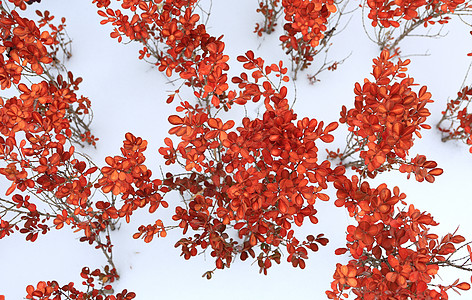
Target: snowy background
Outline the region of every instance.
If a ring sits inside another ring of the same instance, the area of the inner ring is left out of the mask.
[[[203,273],[214,268],[214,260],[206,253],[185,261],[173,246],[182,234],[179,230],[170,231],[166,238],[156,238],[149,244],[131,237],[139,225],[153,223],[156,218],[169,219],[174,209],[160,209],[152,216],[144,211],[135,213],[130,224],[123,223],[120,229],[111,233],[114,246],[114,260],[121,278],[114,286],[116,293],[125,288],[136,293],[138,299],[281,299],[326,299],[324,291],[329,289],[336,263],[348,261],[348,256],[334,256],[334,249],[345,246],[345,231],[350,219],[344,209],[334,207],[333,202],[317,202],[319,225],[306,224],[299,232],[310,233],[325,233],[331,242],[316,253],[311,253],[305,270],[294,268],[284,260],[270,269],[267,277],[259,274],[257,264],[236,259],[230,269],[218,270],[210,281],[201,277]],[[166,118],[174,112],[176,102],[166,106],[167,92],[175,89],[165,76],[156,69],[137,58],[140,47],[135,44],[119,44],[108,36],[112,26],[102,26],[95,6],[88,0],[44,0],[31,6],[27,15],[33,16],[35,9],[48,10],[57,17],[66,17],[67,30],[73,41],[73,57],[64,63],[75,76],[85,78],[79,92],[91,99],[94,118],[92,129],[94,135],[100,138],[96,149],[89,147],[82,150],[91,156],[97,165],[103,166],[106,156],[118,154],[126,131],[148,140],[147,165],[157,178],[160,173],[159,166],[165,166],[157,151],[170,128]],[[413,37],[405,39],[400,45],[404,55],[414,54],[407,73],[421,85],[427,85],[436,102],[428,106],[433,115],[427,121],[434,129],[423,131],[423,139],[417,140],[409,155],[423,154],[437,162],[445,171],[433,184],[406,179],[406,175],[396,172],[382,175],[371,181],[372,186],[384,182],[390,187],[397,185],[407,196],[406,201],[415,205],[418,209],[430,212],[440,224],[432,231],[441,234],[454,231],[459,224],[459,233],[471,240],[472,232],[471,178],[472,156],[464,144],[451,142],[442,143],[440,134],[435,128],[448,99],[456,96],[472,58],[465,55],[472,50],[472,39],[469,33],[470,29],[458,20],[454,20],[443,29],[448,35],[439,39]],[[79,273],[83,266],[94,268],[102,266],[105,261],[100,251],[78,241],[78,236],[65,228],[39,237],[35,243],[26,242],[23,235],[15,234],[0,241],[0,295],[5,295],[7,300],[25,298],[25,286],[41,281],[56,280],[63,285],[73,280],[79,289],[81,280]],[[334,37],[330,57],[339,60],[353,53],[335,72],[325,71],[318,78],[322,81],[311,86],[306,77],[316,66],[298,75],[295,111],[300,118],[306,116],[327,122],[338,121],[341,105],[352,107],[354,101],[353,84],[370,77],[372,61],[379,53],[378,47],[367,38],[362,26],[361,10],[354,12],[347,28]],[[250,49],[269,63],[283,60],[288,67],[288,60],[278,42],[283,20],[279,20],[279,29],[271,35],[260,38],[253,32],[255,23],[262,21],[262,15],[256,13],[257,0],[242,0],[236,1],[214,0],[207,28],[214,37],[224,34],[225,50],[230,57],[229,78],[239,74],[241,68],[235,58]],[[335,132],[336,140],[328,146],[330,150],[343,149],[347,130],[343,124]],[[471,276],[454,270],[442,272],[446,284],[461,276],[464,281]],[[472,292],[464,292],[462,298],[450,291],[450,299],[470,299]],[[166,200],[172,205],[181,199],[171,193]],[[4,191],[11,184],[0,178],[0,191]],[[248,114],[254,118],[257,114],[257,106],[249,107]],[[202,1],[204,7],[209,7],[208,1]],[[324,149],[320,149],[320,156],[326,155]],[[286,86],[292,91],[293,81]],[[333,199],[335,195],[330,189],[330,195]],[[296,96],[291,92],[289,100]]]

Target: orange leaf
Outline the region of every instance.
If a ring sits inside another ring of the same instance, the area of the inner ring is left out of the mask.
[[[396,280],[397,274],[394,272],[391,272],[387,273],[385,277],[388,281],[393,282]]]
[[[227,121],[224,125],[223,124],[222,130],[227,130],[232,128],[235,124],[236,123],[232,120]]]
[[[172,115],[168,117],[169,124],[170,122],[172,125],[176,125],[183,124],[183,119],[176,115]]]
[[[428,174],[435,176],[441,175],[443,173],[443,169],[439,168],[435,168],[435,169],[429,171]]]
[[[208,125],[213,128],[218,129],[219,129],[218,123],[219,123],[217,119],[211,118],[209,119],[208,120]]]
[[[320,138],[323,142],[328,143],[332,143],[330,142],[334,141],[334,136],[329,134],[325,135],[322,135]]]
[[[453,236],[451,239],[451,242],[453,243],[457,243],[455,244],[461,243],[465,241],[465,238],[464,237],[460,235],[455,235],[457,236]]]
[[[347,284],[351,286],[352,287],[356,287],[357,285],[357,280],[353,278],[348,277],[347,280]]]
[[[326,127],[324,130],[324,132],[325,134],[336,129],[338,127],[338,123],[337,122],[333,122],[331,123],[327,126]]]
[[[469,290],[470,288],[470,284],[466,282],[463,282],[455,286],[457,288],[463,290]]]
[[[7,190],[5,195],[7,196],[9,195],[16,189],[17,185],[16,183],[12,183],[12,184],[8,190]]]

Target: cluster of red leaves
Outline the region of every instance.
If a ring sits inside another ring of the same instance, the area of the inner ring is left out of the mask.
[[[34,21],[20,17],[16,11],[1,10],[0,19],[0,54],[0,84],[2,90],[13,87],[21,93],[18,97],[0,98],[0,159],[6,162],[6,166],[0,169],[0,174],[13,183],[6,191],[7,197],[17,189],[23,192],[28,190],[37,194],[48,195],[64,200],[67,204],[85,206],[90,190],[89,177],[97,168],[88,168],[85,162],[74,158],[75,147],[67,145],[75,137],[73,132],[80,130],[73,126],[72,122],[89,113],[90,101],[86,98],[77,96],[76,91],[82,79],[74,77],[69,71],[65,80],[60,73],[55,79],[51,74],[55,62],[57,51],[53,51],[60,43],[56,38],[64,28],[58,26],[52,35],[47,31],[40,31],[40,27],[44,26],[53,19],[48,12],[37,14],[43,16],[39,28]],[[35,241],[38,232],[46,233],[49,228],[42,223],[49,219],[49,215],[41,215],[46,218],[40,220],[41,214],[36,210],[36,206],[20,195],[14,195],[7,211],[13,208],[22,214],[23,227],[20,232],[27,234],[27,240]],[[17,222],[11,224],[3,213],[0,237],[7,235],[14,229],[19,229]],[[39,82],[25,84],[20,82],[25,74],[39,79]],[[18,136],[22,141],[17,143]]]
[[[324,245],[329,241],[321,234],[317,236],[310,235],[302,242],[296,237],[292,225],[301,225],[306,217],[316,224],[315,199],[328,200],[327,195],[321,193],[329,181],[343,182],[344,169],[340,167],[332,169],[328,161],[318,164],[317,149],[314,142],[318,138],[325,142],[331,142],[333,138],[329,133],[338,126],[334,122],[323,129],[323,123],[306,118],[295,123],[296,116],[288,106],[285,87],[280,87],[280,82],[287,82],[286,69],[279,65],[264,66],[264,62],[250,51],[238,58],[247,70],[252,70],[251,78],[245,73],[232,79],[241,92],[231,91],[229,103],[243,104],[264,99],[266,110],[262,118],[253,120],[245,118],[237,131],[231,131],[235,124],[232,120],[226,122],[209,114],[208,105],[219,106],[214,94],[209,102],[209,94],[201,93],[201,82],[217,82],[216,86],[204,88],[207,93],[222,87],[223,93],[227,89],[225,73],[199,73],[200,69],[194,68],[194,61],[187,62],[185,69],[174,68],[188,85],[196,89],[195,94],[204,107],[183,102],[176,109],[185,116],[170,115],[169,121],[174,127],[168,132],[181,140],[175,148],[171,139],[165,138],[166,147],[158,149],[168,165],[179,163],[188,173],[177,175],[168,173],[162,183],[161,194],[176,190],[182,195],[185,206],[177,206],[173,218],[186,235],[189,228],[196,232],[193,236],[180,239],[175,246],[180,247],[185,260],[197,255],[199,249],[210,248],[218,269],[229,267],[235,255],[240,254],[242,260],[256,256],[254,248],[259,245],[258,264],[265,274],[273,262],[280,263],[281,254],[280,246],[284,246],[289,254],[287,260],[297,267],[304,268],[308,250],[317,251],[319,245]],[[345,121],[370,123],[360,117],[381,113],[381,130],[364,136],[365,141],[376,142],[389,158],[394,160],[396,154],[405,159],[411,146],[412,134],[427,125],[422,124],[429,113],[424,107],[430,96],[423,87],[418,95],[411,90],[412,80],[408,78],[391,86],[390,82],[397,78],[405,78],[406,63],[391,64],[389,54],[383,53],[374,66],[375,83],[366,83],[356,96],[357,113],[344,111]],[[183,31],[180,18],[172,30],[163,32],[161,23],[156,27],[159,34],[170,37],[165,42],[168,47],[167,53],[175,59],[189,56],[180,54],[187,45],[184,37],[193,31]],[[420,182],[424,178],[432,182],[432,176],[440,173],[434,162],[427,161],[422,155],[400,166],[403,172],[414,172]],[[314,48],[323,36],[320,29],[324,23],[319,21],[312,23],[298,18],[293,28],[307,35],[307,43]],[[109,173],[107,190],[121,192],[131,185],[121,173],[132,173],[111,168],[103,173]],[[140,226],[134,238],[144,237],[145,242],[150,242],[154,235],[165,236],[167,230],[160,219],[154,224]],[[293,9],[299,9],[301,4],[306,4],[305,10],[288,15],[297,18],[312,12],[323,13],[326,19],[335,8],[299,2],[293,6],[284,3]],[[112,36],[117,37],[119,32],[124,33],[133,40],[126,30],[126,19],[118,10],[112,11],[108,9],[100,14],[119,27]],[[148,8],[140,0],[131,4],[124,1],[121,7],[132,10],[135,25],[150,15],[134,13],[139,9]],[[365,242],[370,242],[374,234],[364,221],[358,228],[348,229]],[[273,71],[279,79],[279,87],[275,86],[267,76]],[[165,16],[172,14],[167,2],[160,8]],[[307,25],[317,23],[319,28],[313,32],[317,37],[309,35],[310,29]],[[239,239],[230,238],[228,227],[237,230]],[[166,71],[170,76],[166,63],[158,62],[161,71]],[[124,20],[121,24],[109,16],[114,14]],[[224,43],[219,41],[218,48],[223,56]],[[392,200],[387,208],[392,211],[396,202]],[[189,50],[200,48],[205,52],[205,46],[197,45]],[[381,160],[370,153],[375,164]],[[371,164],[369,172],[379,171],[380,166],[374,169]],[[379,204],[381,211],[385,214],[386,207]],[[383,138],[388,139],[389,144],[381,144]],[[106,7],[110,1],[100,1]],[[211,271],[206,273],[207,278],[211,278]],[[423,173],[428,168],[433,170],[429,173]],[[172,56],[177,48],[179,55]],[[221,70],[228,70],[226,63]],[[167,56],[161,53],[160,60]],[[148,24],[156,22],[150,18]],[[401,111],[395,104],[402,106]],[[362,251],[358,245],[356,251]]]
[[[472,99],[472,87],[464,87],[458,94],[457,98],[450,101],[447,105],[446,110],[442,112],[443,118],[438,125],[438,129],[446,135],[442,140],[447,140],[451,139],[456,140],[460,140],[464,142],[469,145],[472,145],[471,127],[472,125],[472,114],[468,112],[468,105]],[[441,126],[442,121],[447,120],[451,122],[447,128]],[[472,147],[468,150],[472,153]]]
[[[287,54],[291,53],[292,59],[297,66],[295,70],[303,70],[309,66],[317,52],[314,48],[319,45],[322,40],[327,29],[328,18],[337,11],[334,1],[330,0],[313,1],[307,0],[282,0],[282,4],[284,11],[286,23],[284,25],[285,34],[280,37],[280,41]]]
[[[75,95],[82,78],[74,78],[70,71],[65,79],[61,74],[54,77],[52,73],[63,70],[57,66],[59,49],[64,50],[64,21],[57,27],[51,23],[54,17],[47,12],[36,12],[41,18],[37,26],[34,21],[20,17],[17,12],[3,9],[0,15],[0,53],[0,85],[3,90],[14,86],[20,93],[19,97],[0,98],[0,158],[7,163],[0,170],[0,174],[13,183],[6,192],[7,197],[16,190],[36,194],[38,198],[54,209],[48,213],[41,213],[30,197],[17,194],[12,195],[11,200],[2,199],[2,206],[5,210],[1,212],[0,239],[16,230],[26,235],[26,239],[34,242],[40,233],[47,233],[51,226],[46,223],[53,216],[53,225],[59,230],[67,224],[77,231],[83,231],[84,235],[79,241],[95,244],[97,249],[102,249],[113,266],[110,253],[113,246],[107,233],[105,242],[101,241],[100,234],[106,231],[121,217],[126,217],[127,221],[134,210],[149,204],[151,213],[160,205],[167,206],[157,193],[156,187],[162,182],[150,180],[151,172],[143,165],[146,142],[127,133],[122,151],[123,157],[108,157],[106,161],[110,167],[103,167],[97,183],[90,177],[99,169],[86,161],[75,158],[74,135],[93,144],[96,139],[89,131],[84,132],[73,126],[89,113],[90,100]],[[48,283],[41,282],[36,289],[31,286],[27,290],[29,298],[46,299],[52,298],[57,299],[66,294],[74,299],[105,299],[100,293],[111,288],[109,284],[86,292],[76,291],[71,284],[61,288],[56,282]],[[93,288],[93,276],[98,276],[101,283],[111,282],[117,277],[115,269],[105,266],[105,275],[97,270],[91,273],[82,272],[89,288]],[[94,189],[101,188],[103,192],[113,194],[112,198],[94,202],[90,197]],[[132,299],[134,294],[125,292],[116,296],[107,296],[106,299]],[[123,205],[119,208],[115,207],[114,197],[122,193]],[[25,73],[34,79],[26,85],[22,80]],[[48,24],[51,32],[39,30]],[[17,137],[23,139],[17,144]]]
[[[210,118],[204,109],[183,102],[176,110],[185,113],[184,117],[174,115],[169,117],[169,122],[176,126],[168,132],[180,137],[182,141],[175,147],[170,139],[166,139],[166,146],[159,150],[169,164],[180,162],[190,174],[186,176],[174,176],[169,173],[163,183],[170,190],[178,190],[183,195],[190,195],[185,207],[177,207],[173,218],[186,233],[189,227],[196,231],[204,231],[192,237],[182,239],[175,245],[182,247],[183,254],[187,259],[197,254],[197,247],[213,249],[212,256],[216,257],[216,268],[229,267],[234,253],[240,253],[243,260],[250,255],[255,257],[254,247],[258,245],[262,248],[257,260],[264,274],[271,265],[271,259],[279,263],[280,257],[279,247],[283,244],[289,254],[286,260],[304,269],[307,250],[318,251],[318,244],[325,245],[328,240],[321,235],[308,237],[306,241],[301,241],[293,235],[292,223],[300,227],[306,217],[313,223],[317,223],[315,204],[317,198],[325,201],[330,198],[321,191],[327,188],[327,183],[344,174],[344,167],[332,169],[328,161],[319,161],[315,142],[319,139],[327,144],[334,139],[330,132],[337,128],[337,123],[332,123],[325,127],[323,122],[306,118],[298,121],[286,98],[287,87],[274,87],[267,76],[274,71],[281,82],[286,80],[283,74],[287,71],[281,64],[264,67],[264,62],[250,51],[238,58],[247,70],[253,70],[254,83],[249,82],[246,72],[232,79],[243,90],[234,102],[242,104],[264,98],[266,110],[261,119],[244,118],[236,131],[229,131],[235,125],[234,121],[223,122],[220,118]],[[230,226],[238,231],[239,238],[244,240],[243,244],[228,237],[226,230]],[[258,80],[264,78],[262,85]]]
[[[63,16],[61,19],[61,23],[57,26],[51,22],[55,17],[51,15],[49,11],[42,12],[36,9],[36,13],[41,19],[37,23],[39,28],[43,28],[47,24],[51,32],[50,34],[55,42],[49,51],[49,54],[55,61],[58,54],[62,49],[64,55],[69,59],[71,55],[70,51],[67,51],[66,48],[71,42],[66,40],[67,35],[65,31],[66,24],[65,23],[66,20]]]
[[[121,149],[122,156],[107,157],[105,160],[108,165],[101,169],[102,176],[94,186],[96,188],[100,188],[105,193],[111,193],[115,196],[121,195],[122,204],[120,208],[115,202],[106,201],[101,201],[96,203],[97,208],[101,210],[101,214],[95,214],[95,218],[99,218],[104,221],[110,218],[112,219],[125,218],[128,223],[132,214],[135,210],[149,206],[149,212],[152,213],[156,211],[159,206],[168,207],[168,203],[162,200],[162,195],[158,192],[165,193],[169,190],[162,185],[162,181],[158,179],[151,179],[152,173],[144,164],[145,160],[143,153],[147,147],[147,141],[135,136],[130,133],[127,133]],[[147,228],[143,226],[139,228],[139,234],[135,234],[133,238],[139,238],[143,232],[148,232],[145,239],[148,243],[152,238],[152,235],[160,231],[160,236],[165,236],[165,231],[159,219],[154,226],[161,228],[150,235],[152,226]]]
[[[108,235],[105,242],[101,242],[99,234],[107,229],[111,219],[119,217],[116,211],[108,202],[100,201],[94,203],[89,199],[92,193],[93,181],[91,177],[98,169],[89,162],[76,158],[73,142],[80,142],[79,135],[84,135],[86,140],[92,143],[97,139],[89,132],[82,130],[87,128],[85,119],[90,113],[90,100],[76,94],[82,78],[75,78],[71,72],[66,72],[66,76],[60,75],[65,69],[57,57],[59,50],[64,50],[65,20],[57,27],[50,22],[55,18],[47,11],[43,13],[37,11],[37,15],[41,18],[37,25],[34,21],[22,17],[14,10],[10,12],[2,7],[0,18],[0,86],[2,90],[14,88],[19,92],[18,96],[0,99],[0,159],[6,163],[0,168],[0,173],[12,184],[6,191],[6,196],[12,195],[11,200],[1,199],[2,205],[0,228],[0,238],[10,235],[15,230],[26,235],[26,240],[34,242],[40,233],[45,234],[54,226],[59,230],[66,224],[79,231],[83,231],[84,235],[79,241],[94,243],[106,253],[110,253],[112,245]],[[56,292],[56,298],[65,291],[59,292],[57,287],[40,284],[37,291],[31,287],[27,288],[30,296],[49,300],[47,292]],[[35,197],[12,194],[17,190],[30,193]],[[36,204],[49,207],[50,211],[39,210]],[[68,293],[77,293],[70,285]],[[40,29],[48,25],[51,32]],[[22,7],[23,1],[16,1],[15,4]],[[116,273],[113,267],[110,272]]]
[[[142,225],[138,228],[138,232],[133,235],[133,238],[137,239],[143,236],[144,241],[148,243],[153,239],[154,235],[159,234],[157,235],[164,238],[167,234],[166,230],[163,224],[162,220],[157,220],[154,224],[150,224],[146,226]]]
[[[12,3],[18,8],[22,10],[26,10],[27,6],[25,5],[30,5],[34,3],[34,2],[38,2],[38,3],[42,0],[7,0],[11,3]]]
[[[342,154],[346,156],[359,152],[361,160],[352,167],[363,175],[373,177],[378,173],[392,168],[397,165],[400,171],[408,174],[414,173],[418,182],[425,179],[429,182],[434,182],[434,176],[442,174],[442,169],[436,168],[437,164],[433,161],[427,161],[425,157],[419,154],[415,159],[407,160],[408,151],[413,145],[413,134],[421,138],[420,129],[430,129],[428,124],[423,124],[430,113],[425,106],[433,100],[429,100],[431,96],[424,85],[417,94],[410,88],[414,85],[413,78],[407,77],[405,73],[409,60],[404,61],[400,60],[395,64],[391,61],[393,57],[385,50],[374,60],[373,73],[375,83],[365,79],[362,87],[359,83],[355,84],[355,100],[354,107],[348,111],[344,105],[342,109],[340,122],[348,124],[351,135],[349,148],[352,152]]]
[[[42,281],[38,283],[36,287],[29,285],[26,289],[27,294],[26,299],[41,300],[58,300],[66,298],[67,299],[86,300],[130,300],[135,298],[136,294],[133,292],[128,292],[125,288],[122,292],[115,295],[106,295],[105,292],[109,293],[113,293],[110,283],[114,282],[118,277],[114,270],[109,270],[106,266],[103,272],[98,269],[91,272],[89,268],[84,267],[81,272],[81,277],[85,280],[81,283],[86,287],[86,291],[80,291],[74,287],[74,283],[72,282],[61,287],[56,281],[50,281],[46,282]],[[98,289],[95,288],[98,283],[102,287]]]
[[[264,20],[263,24],[257,23],[254,31],[258,36],[262,36],[263,33],[271,34],[275,30],[276,22],[278,18],[281,11],[280,4],[280,0],[260,0],[259,7],[256,11],[264,16]]]
[[[124,35],[131,40],[141,42],[145,46],[140,52],[140,59],[148,58],[152,55],[156,60],[153,64],[157,65],[159,70],[169,76],[174,72],[178,73],[181,78],[185,80],[185,84],[193,89],[196,96],[207,106],[211,105],[217,108],[223,105],[227,109],[235,95],[231,93],[225,94],[228,88],[226,70],[230,69],[226,62],[230,58],[223,54],[224,44],[221,40],[222,36],[218,38],[209,35],[204,25],[196,23],[201,19],[199,15],[194,13],[198,0],[150,1],[137,1],[123,0],[121,7],[131,13],[127,16],[119,9],[114,10],[109,8],[110,0],[93,0],[97,7],[105,9],[98,11],[99,15],[105,18],[100,24],[112,23],[115,27],[110,37],[117,38],[120,43]],[[172,102],[175,96],[175,92],[167,98],[168,103]],[[163,49],[157,48],[158,43],[165,45]]]
[[[368,0],[367,3],[370,9],[368,16],[372,21],[372,26],[374,27],[380,25],[383,27],[387,28],[391,26],[399,28],[401,19],[408,20],[414,20],[419,18],[420,8],[429,11],[428,16],[424,21],[424,25],[436,23],[431,19],[434,17],[440,17],[438,23],[443,24],[448,22],[449,17],[444,17],[442,16],[448,13],[454,13],[457,6],[466,2],[465,0],[448,0],[442,1],[436,0],[432,1],[418,0],[411,1],[411,0],[388,1],[384,0]]]
[[[397,211],[399,203],[406,207],[405,196],[396,186],[392,192],[384,183],[375,188],[371,188],[367,182],[360,183],[357,177],[353,176],[351,180],[345,178],[337,180],[334,184],[337,190],[336,206],[346,208],[358,224],[348,226],[347,233],[347,247],[336,250],[337,255],[349,251],[353,259],[346,265],[337,264],[336,269],[331,286],[332,290],[326,292],[329,299],[340,299],[343,295],[347,298],[345,291],[350,290],[360,299],[372,300],[377,299],[447,299],[447,290],[452,289],[468,290],[471,286],[465,282],[458,284],[458,280],[449,286],[438,285],[438,291],[431,288],[431,281],[437,273],[440,266],[450,264],[450,255],[457,251],[456,245],[465,242],[464,237],[455,234],[448,234],[440,240],[436,234],[428,232],[432,226],[438,225],[429,213],[421,212],[412,205]]]
[[[289,78],[286,74],[288,69],[283,67],[282,60],[278,64],[272,64],[269,66],[264,66],[264,60],[261,58],[255,58],[253,51],[247,51],[245,56],[238,56],[237,61],[244,63],[243,67],[248,70],[254,70],[251,74],[252,79],[250,81],[247,73],[243,72],[238,76],[232,78],[232,82],[238,85],[238,87],[241,91],[233,102],[240,105],[245,105],[248,101],[256,102],[260,101],[261,97],[266,101],[270,100],[274,93],[280,86],[284,82],[288,82]],[[268,75],[273,72],[278,80],[278,87],[273,86],[272,80],[266,80]],[[287,94],[287,89],[283,86],[284,93]],[[261,85],[259,81],[262,77],[264,80]]]

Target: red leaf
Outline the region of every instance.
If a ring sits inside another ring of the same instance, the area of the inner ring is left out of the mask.
[[[321,140],[326,143],[332,143],[330,142],[334,141],[334,137],[333,135],[327,134],[328,135],[324,135],[320,137]]]
[[[442,175],[441,174],[443,173],[443,169],[440,168],[436,168],[431,170],[427,173],[434,176]]]
[[[7,190],[5,195],[7,196],[9,195],[16,189],[17,185],[16,183],[12,183],[12,184],[8,190]]]
[[[466,282],[463,282],[455,286],[457,288],[463,290],[469,290],[470,288],[470,284]]]
[[[216,129],[219,129],[220,126],[218,126],[218,123],[221,123],[217,121],[219,120],[218,119],[210,118],[209,120],[208,118],[208,122],[207,120],[209,126]]]
[[[176,125],[183,124],[183,119],[176,115],[172,115],[168,117],[169,124],[170,122],[172,125]]]
[[[335,250],[335,254],[337,255],[341,255],[347,252],[349,250],[346,248],[339,248]]]
[[[242,56],[238,56],[237,59],[239,62],[247,62],[248,60],[246,57]]]
[[[334,130],[338,127],[338,123],[337,122],[333,122],[331,123],[327,126],[326,127],[324,130],[324,132],[325,134],[330,132]]]

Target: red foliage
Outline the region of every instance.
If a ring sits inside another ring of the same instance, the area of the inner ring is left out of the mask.
[[[96,205],[101,212],[97,216],[104,220],[109,218],[114,219],[125,217],[126,221],[130,222],[130,217],[135,210],[149,205],[149,212],[153,214],[159,206],[168,207],[167,202],[162,200],[161,192],[166,193],[168,188],[162,187],[162,181],[158,179],[151,179],[152,173],[144,164],[145,160],[143,153],[147,147],[147,141],[135,136],[130,133],[127,133],[121,149],[122,156],[107,157],[106,161],[109,166],[106,166],[101,169],[102,176],[94,186],[96,188],[100,188],[105,193],[111,193],[116,196],[120,195],[124,203],[120,206],[113,202],[98,202]],[[152,237],[144,239],[149,242]],[[147,236],[151,235],[148,230]],[[162,223],[159,219],[160,224],[162,228]],[[143,232],[141,227],[139,232]],[[139,238],[136,234],[134,237]],[[163,232],[160,236],[164,236]]]
[[[431,227],[438,225],[429,213],[421,212],[412,205],[399,210],[395,209],[401,204],[405,206],[405,195],[396,187],[392,191],[383,183],[373,190],[367,182],[359,182],[358,178],[354,176],[351,180],[345,178],[336,181],[337,195],[336,205],[345,207],[356,221],[358,225],[350,225],[347,230],[347,249],[338,249],[337,254],[341,254],[348,250],[353,259],[346,265],[337,264],[334,280],[331,285],[332,290],[326,292],[329,299],[341,299],[344,291],[351,290],[360,299],[433,299],[447,299],[447,290],[452,289],[469,290],[468,283],[456,281],[448,286],[432,285],[431,281],[436,275],[440,266],[449,265],[454,261],[451,257],[457,250],[455,244],[463,243],[465,238],[454,233],[439,239],[437,235],[429,232]]]
[[[66,205],[85,206],[87,198],[90,194],[89,177],[97,168],[88,166],[85,162],[74,158],[75,148],[69,144],[75,140],[75,134],[82,129],[75,126],[77,120],[83,122],[83,117],[89,113],[90,103],[87,98],[77,96],[75,92],[82,79],[73,77],[71,72],[67,72],[67,80],[60,74],[54,78],[50,72],[56,66],[58,50],[64,29],[64,18],[61,25],[56,27],[49,22],[55,18],[47,12],[37,14],[42,17],[38,27],[34,21],[20,17],[16,11],[8,12],[4,9],[0,16],[2,23],[0,32],[2,45],[0,51],[6,55],[0,56],[0,67],[2,71],[1,88],[6,89],[13,86],[20,92],[18,97],[0,99],[0,158],[9,163],[0,169],[0,173],[12,183],[5,195],[10,195],[16,190],[33,192],[37,194],[48,194],[63,200]],[[36,211],[36,205],[29,202],[29,196],[24,197],[16,193],[12,198],[14,208],[24,214],[12,224],[3,214],[1,237],[8,235],[15,229],[27,235],[26,240],[35,241],[39,232],[46,233],[50,227],[45,223],[51,216]],[[46,73],[49,80],[41,80],[28,86],[20,81],[25,74],[39,76]],[[64,222],[71,222],[63,210],[59,209],[63,214],[54,221],[57,228],[62,227]],[[48,23],[51,31],[39,31]],[[19,229],[19,222],[23,222],[23,228]],[[22,139],[17,144],[17,138]],[[21,2],[15,3],[21,6]]]
[[[260,0],[259,3],[259,7],[256,11],[260,13],[264,16],[264,22],[261,24],[257,23],[254,32],[258,34],[258,36],[262,36],[262,32],[263,33],[271,34],[275,29],[274,27],[278,24],[276,22],[278,18],[281,11],[280,4],[280,0]]]
[[[472,125],[472,114],[468,112],[468,106],[472,98],[472,87],[464,87],[458,94],[457,98],[448,102],[446,110],[442,112],[443,117],[437,126],[439,130],[444,133],[443,141],[450,140],[460,140],[468,145],[472,145],[471,127]],[[443,121],[449,121],[447,127],[441,126]],[[472,154],[472,146],[468,149]]]
[[[115,27],[110,37],[117,38],[120,43],[123,36],[143,44],[143,48],[140,52],[140,60],[153,56],[156,60],[154,64],[169,77],[175,72],[179,74],[187,86],[192,87],[197,98],[202,99],[208,107],[212,106],[219,108],[221,104],[226,108],[230,107],[231,101],[234,97],[233,93],[225,94],[228,88],[226,71],[230,68],[226,63],[229,57],[223,54],[224,44],[221,40],[222,36],[218,38],[209,35],[204,25],[196,23],[201,19],[199,15],[194,13],[197,0],[166,1],[165,4],[161,1],[123,1],[122,8],[130,11],[131,15],[126,15],[120,9],[114,10],[108,7],[111,1],[100,1],[94,0],[98,8],[105,8],[97,13],[104,18],[100,24],[112,23]],[[166,45],[163,50],[155,47],[156,42]],[[172,102],[178,90],[170,95],[167,102]]]
[[[421,138],[420,129],[430,129],[428,124],[423,124],[430,113],[425,104],[432,102],[431,96],[424,85],[417,94],[411,88],[414,84],[413,78],[407,77],[405,73],[409,60],[404,61],[400,60],[395,64],[391,61],[393,57],[385,49],[378,58],[374,59],[373,72],[375,83],[365,79],[362,87],[359,83],[355,84],[355,107],[347,111],[346,106],[342,108],[340,122],[348,124],[351,135],[347,153],[342,154],[340,158],[344,159],[353,154],[359,152],[360,160],[353,164],[353,168],[361,174],[373,177],[378,173],[391,169],[395,166],[399,166],[400,173],[414,173],[417,180],[422,182],[425,178],[428,182],[434,182],[434,176],[442,174],[442,169],[436,168],[437,164],[433,161],[427,161],[423,155],[419,155],[413,159],[407,160],[409,150],[413,145],[413,134]]]
[[[80,291],[74,287],[74,283],[72,282],[61,287],[57,281],[39,282],[36,287],[32,285],[27,286],[26,290],[27,294],[26,299],[43,300],[57,300],[64,299],[63,297],[67,297],[66,299],[72,299],[83,300],[87,299],[94,300],[130,300],[135,298],[136,294],[133,292],[128,292],[125,288],[122,292],[115,295],[106,295],[105,292],[108,294],[113,292],[110,283],[114,282],[118,277],[115,270],[105,267],[103,272],[98,269],[91,271],[88,267],[84,267],[80,275],[85,280],[81,283],[86,287],[86,291]],[[95,287],[99,285],[99,290]]]
[[[408,20],[417,19],[420,13],[420,9],[431,10],[431,15],[437,14],[441,19],[438,23],[447,23],[449,17],[442,17],[442,15],[449,13],[453,13],[457,6],[464,3],[466,0],[459,0],[451,1],[447,0],[443,1],[436,0],[432,1],[418,0],[413,1],[407,0],[394,1],[376,0],[369,0],[367,3],[370,9],[368,17],[372,20],[372,26],[376,26],[380,23],[381,26],[387,28],[391,26],[399,28],[401,19]],[[428,23],[433,24],[435,23],[430,18],[425,21],[425,27]]]
[[[282,0],[282,6],[284,7],[285,19],[288,23],[284,25],[287,35],[280,38],[282,42],[284,42],[286,48],[291,49],[298,50],[299,44],[301,42],[307,46],[316,47],[323,37],[323,32],[327,29],[325,25],[331,13],[335,13],[337,9],[333,1],[329,0],[312,2],[314,1],[294,0]],[[298,34],[302,36],[299,38],[295,38]]]
[[[163,183],[170,190],[178,190],[182,195],[189,194],[186,208],[178,207],[173,218],[186,233],[189,227],[196,231],[204,231],[191,238],[183,238],[175,245],[181,248],[186,259],[197,254],[196,247],[206,248],[210,246],[218,268],[229,267],[234,254],[239,253],[244,261],[249,255],[255,257],[254,247],[259,244],[261,251],[258,257],[259,265],[265,274],[272,261],[280,262],[280,246],[284,244],[289,254],[287,261],[304,269],[307,250],[318,251],[318,244],[325,245],[328,241],[321,235],[308,237],[303,243],[293,235],[292,224],[300,226],[307,216],[312,223],[317,223],[315,204],[315,199],[328,200],[328,196],[320,191],[327,189],[327,183],[344,174],[343,166],[332,169],[328,161],[319,162],[315,141],[319,139],[326,143],[332,142],[333,136],[329,133],[338,127],[336,122],[325,127],[323,122],[306,118],[296,121],[296,116],[288,105],[286,87],[275,87],[268,79],[262,82],[263,92],[260,88],[259,79],[266,78],[274,70],[281,81],[285,81],[284,69],[281,64],[264,67],[264,62],[250,51],[238,58],[249,71],[255,69],[252,75],[254,82],[249,82],[245,72],[232,80],[243,90],[235,102],[241,104],[264,97],[266,111],[261,119],[244,118],[237,131],[229,131],[234,125],[233,121],[224,122],[218,118],[211,118],[203,109],[184,102],[176,109],[185,113],[185,117],[169,116],[169,122],[175,126],[168,132],[180,137],[182,141],[175,148],[171,140],[166,140],[167,146],[158,150],[167,160],[167,164],[182,163],[189,174],[176,177],[169,173]],[[230,227],[235,227],[243,243],[231,239],[225,231]]]
[[[284,8],[285,20],[287,21],[284,25],[285,34],[280,37],[280,41],[287,54],[291,53],[292,59],[297,67],[295,69],[295,79],[298,70],[303,70],[309,66],[317,52],[314,48],[320,44],[324,37],[324,33],[327,29],[328,17],[337,11],[336,6],[332,0],[313,1],[305,0],[282,0],[282,5]]]

